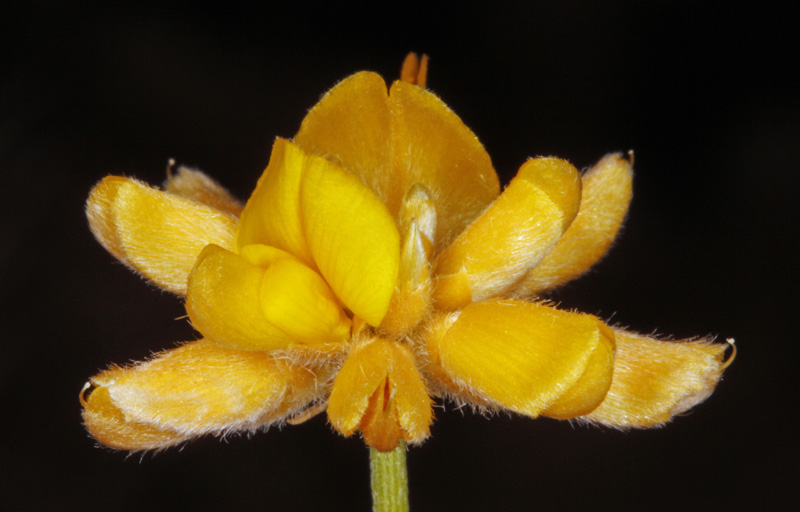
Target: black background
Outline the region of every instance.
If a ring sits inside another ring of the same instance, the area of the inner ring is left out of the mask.
[[[108,173],[122,174],[161,184],[168,157],[204,169],[245,200],[266,164],[274,136],[293,136],[303,116],[325,90],[350,73],[367,68],[394,80],[408,50],[431,55],[429,85],[480,137],[505,183],[529,155],[559,155],[583,169],[609,151],[636,150],[635,196],[625,229],[611,253],[592,273],[553,295],[564,307],[579,308],[645,332],[736,337],[740,355],[708,402],[663,429],[623,432],[503,415],[491,419],[439,408],[430,441],[409,453],[412,510],[704,510],[785,508],[798,499],[797,365],[797,194],[800,153],[797,10],[774,11],[764,1],[737,8],[723,2],[621,1],[605,2],[457,2],[347,7],[316,3],[199,6],[191,2],[114,7],[67,2],[31,3],[24,9],[3,10],[0,88],[1,247],[0,252],[0,401],[0,510],[162,511],[181,510],[369,510],[367,451],[359,439],[341,439],[321,418],[248,438],[202,439],[182,448],[139,458],[96,448],[81,426],[78,393],[86,379],[110,363],[144,359],[151,352],[194,338],[179,300],[144,283],[110,257],[91,237],[81,208],[92,185]]]

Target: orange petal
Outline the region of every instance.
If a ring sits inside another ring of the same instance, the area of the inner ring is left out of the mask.
[[[193,326],[205,336],[217,343],[233,348],[253,350],[274,350],[289,347],[295,340],[266,319],[261,306],[262,282],[265,270],[252,264],[243,257],[214,245],[210,245],[203,250],[190,277],[186,307]]]
[[[87,202],[86,210],[91,230],[100,243],[117,258],[161,287],[176,294],[185,295],[188,277],[201,250],[209,243],[231,248],[236,224],[235,218],[197,202],[155,189],[135,180],[108,175],[93,189]]]
[[[293,141],[303,150],[323,157],[352,173],[373,190],[382,200],[386,200],[385,193],[391,190],[393,180],[390,153],[390,113],[387,86],[379,75],[369,72],[359,72],[341,81],[325,94],[322,99],[309,111]]]
[[[82,394],[84,422],[92,435],[103,444],[117,449],[136,450],[163,448],[205,434],[225,434],[238,431],[251,432],[282,420],[322,396],[324,388],[309,369],[295,366],[264,353],[229,349],[201,340],[158,355],[155,359],[126,368],[113,368],[92,378]]]
[[[390,90],[390,100],[392,115],[392,166],[394,175],[390,190],[383,194],[392,213],[396,215],[400,207],[403,196],[414,183],[420,183],[427,188],[435,202],[438,214],[439,224],[436,245],[441,248],[453,239],[496,198],[499,192],[499,182],[488,155],[474,133],[435,95],[424,89],[403,81],[395,81]]]
[[[729,362],[722,362],[727,345],[711,343],[709,339],[673,341],[662,341],[652,337],[615,329],[615,336],[617,344],[616,360],[611,388],[601,404],[583,419],[619,428],[656,426],[689,409],[700,403],[710,396]]]
[[[432,420],[431,402],[415,363],[413,355],[407,348],[395,342],[378,338],[356,347],[349,355],[335,379],[328,406],[328,416],[333,427],[346,436],[352,435],[357,429],[361,429],[367,443],[379,450],[386,451],[394,449],[401,438],[408,443],[421,443],[429,434],[429,426]]]
[[[355,314],[374,326],[379,325],[386,314],[397,277],[399,261],[399,234],[393,219],[382,202],[356,178],[341,168],[323,159],[315,157],[314,164],[307,167],[301,186],[300,202],[302,225],[314,260],[322,275],[341,301]]]
[[[429,189],[440,211],[441,230],[436,245],[441,246],[450,241],[499,194],[499,182],[488,155],[476,137],[438,97],[419,87],[403,81],[394,82],[388,95],[384,81],[374,73],[361,72],[345,79],[328,92],[304,119],[295,141],[304,150],[324,157],[354,174],[385,202],[393,216],[397,217],[404,195],[413,184],[420,183]]]
[[[606,393],[613,366],[614,336],[608,328],[594,316],[561,311],[545,305],[518,301],[494,301],[470,304],[460,311],[434,319],[429,326],[424,342],[430,356],[429,374],[436,381],[442,392],[458,400],[482,406],[500,407],[534,417],[563,400],[563,409],[581,412],[587,403],[597,404]],[[580,387],[582,398],[573,397],[570,393],[576,386]]]
[[[314,269],[314,263],[302,227],[300,215],[300,186],[306,167],[312,164],[313,157],[305,153],[288,141],[279,138],[275,141],[268,166],[260,178],[255,190],[248,201],[242,213],[236,235],[236,248],[239,253],[242,247],[251,244],[261,244],[271,246],[289,252]]]
[[[182,166],[177,169],[177,174],[169,176],[164,186],[165,191],[197,202],[237,217],[242,213],[243,205],[218,183],[201,171]],[[173,166],[175,161],[170,161]]]
[[[513,290],[513,296],[529,296],[543,293],[583,274],[604,256],[615,238],[626,215],[632,194],[632,166],[630,161],[625,159],[619,154],[609,154],[602,159],[582,177],[583,186],[580,208],[575,219],[554,248]]]
[[[480,301],[498,295],[516,282],[538,263],[554,247],[577,213],[581,194],[580,175],[574,167],[564,160],[553,158],[538,158],[527,161],[506,189],[489,208],[458,237],[455,242],[439,255],[436,268],[439,283],[435,296],[437,306],[444,309],[455,309],[464,305],[466,295],[460,291],[465,273],[469,284],[472,301]]]

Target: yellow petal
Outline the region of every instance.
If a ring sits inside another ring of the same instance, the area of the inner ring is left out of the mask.
[[[609,370],[614,367],[615,357],[615,350],[608,350],[606,345],[598,344],[592,353],[580,378],[568,391],[542,412],[542,415],[558,419],[571,419],[589,413],[599,405],[605,397],[612,383],[613,371]],[[613,332],[598,321],[598,326],[608,340],[614,340]]]
[[[601,404],[583,419],[619,428],[656,426],[689,409],[700,403],[710,396],[728,363],[722,361],[727,344],[713,344],[707,339],[675,341],[662,341],[652,337],[615,329],[615,336],[617,344],[616,360],[611,388]]]
[[[413,355],[406,347],[392,341],[377,338],[359,345],[351,352],[335,379],[328,406],[328,416],[333,427],[346,436],[352,435],[357,429],[361,429],[367,443],[379,450],[386,451],[394,449],[400,439],[412,444],[422,442],[429,434],[429,427],[432,420],[431,402],[415,363]]]
[[[203,250],[190,277],[186,308],[194,327],[206,337],[215,342],[233,348],[255,350],[274,350],[288,347],[294,341],[290,336],[268,321],[261,307],[262,281],[265,270],[250,263],[243,257],[214,245],[210,245]]]
[[[245,246],[251,244],[260,244],[272,246],[290,253],[314,269],[314,263],[302,228],[300,214],[300,187],[306,167],[313,164],[311,160],[315,159],[284,139],[275,140],[268,166],[260,178],[255,190],[248,201],[242,213],[236,235],[236,247],[238,252]]]
[[[185,295],[188,277],[201,250],[209,243],[231,248],[236,224],[235,218],[197,202],[155,189],[135,180],[110,176],[104,179],[93,189],[87,202],[86,210],[91,230],[100,243],[117,258],[161,287],[176,294]]]
[[[164,186],[165,191],[200,203],[215,209],[239,217],[244,206],[217,182],[201,171],[183,166],[179,166],[177,174],[169,176]]]
[[[289,253],[271,246],[260,244],[252,244],[242,247],[239,251],[239,255],[253,265],[265,269],[280,259],[289,259],[295,261],[300,261]]]
[[[489,208],[458,237],[455,242],[439,255],[436,271],[440,281],[435,296],[437,306],[444,309],[455,309],[464,305],[464,294],[453,292],[453,280],[460,284],[463,280],[462,273],[466,273],[473,301],[480,301],[500,294],[527,273],[554,247],[577,213],[581,192],[580,176],[577,170],[566,161],[554,158],[538,158],[527,161],[506,189]]]
[[[383,194],[392,213],[397,214],[405,192],[415,183],[422,183],[430,192],[435,202],[439,218],[436,245],[441,248],[453,239],[496,198],[499,192],[499,182],[489,156],[473,132],[435,94],[404,81],[397,81],[391,86],[390,97],[392,116],[392,166],[397,177],[392,191]]]
[[[266,269],[261,286],[261,306],[266,320],[277,327],[299,343],[312,344],[332,342],[341,342],[349,338],[351,321],[345,314],[332,291],[319,274],[297,261],[285,257],[276,261]]]
[[[463,267],[455,273],[447,275],[441,275],[437,276],[433,297],[436,305],[438,309],[447,310],[454,310],[464,306],[472,302],[472,293],[470,279],[466,268]]]
[[[398,273],[399,257],[399,233],[385,205],[365,186],[356,178],[339,167],[315,156],[313,165],[308,166],[301,187],[300,203],[302,223],[312,255],[322,275],[341,301],[355,314],[374,326],[379,325],[387,311]]]
[[[542,304],[512,301],[471,303],[459,312],[441,316],[430,324],[424,342],[430,356],[429,374],[437,381],[441,391],[457,400],[462,400],[481,406],[489,404],[534,417],[563,399],[565,408],[578,412],[583,407],[569,393],[576,385],[580,386],[585,403],[596,403],[605,395],[613,365],[614,337],[610,330],[595,317],[558,310]],[[473,396],[479,397],[477,404],[472,400]]]
[[[632,166],[630,161],[625,159],[619,154],[609,154],[602,159],[582,177],[583,186],[580,208],[575,219],[554,248],[513,290],[513,295],[518,297],[540,294],[577,277],[585,272],[604,256],[617,234],[627,212],[632,193]]]
[[[390,152],[390,113],[387,86],[379,75],[369,72],[359,72],[343,80],[326,93],[318,103],[309,111],[294,139],[295,143],[305,151],[324,157],[355,175],[385,201],[384,193],[391,188],[392,174]]]
[[[328,405],[328,417],[333,427],[345,436],[349,436],[356,432],[368,407],[370,398],[377,389],[383,386],[392,363],[391,359],[385,357],[387,352],[394,352],[382,341],[373,348],[369,348],[374,343],[358,346],[350,353],[335,379]]]
[[[224,434],[236,431],[253,431],[284,419],[320,397],[324,392],[324,386],[318,386],[313,372],[259,352],[232,350],[201,340],[158,355],[155,359],[126,368],[116,368],[103,372],[92,379],[82,394],[84,422],[91,433],[101,443],[114,448],[132,450],[163,448],[207,433]]]

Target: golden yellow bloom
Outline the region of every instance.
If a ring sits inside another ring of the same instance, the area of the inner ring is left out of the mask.
[[[618,154],[607,155],[582,176],[567,160],[540,157],[526,161],[502,194],[490,158],[475,136],[440,99],[424,88],[428,63],[411,55],[390,89],[376,73],[360,72],[340,82],[309,112],[293,140],[276,139],[268,166],[244,208],[204,173],[182,168],[161,191],[131,179],[107,176],[92,190],[86,209],[93,234],[114,256],[162,288],[184,297],[190,320],[203,337],[128,368],[113,367],[92,378],[82,393],[85,425],[97,440],[110,447],[133,450],[167,447],[200,435],[258,430],[326,410],[332,427],[347,437],[359,430],[367,444],[385,452],[403,441],[416,445],[428,437],[432,419],[432,397],[446,398],[486,411],[507,410],[531,417],[571,418],[618,427],[646,427],[660,424],[708,397],[721,376],[725,346],[706,339],[667,342],[607,326],[595,316],[557,309],[540,298],[545,292],[584,273],[608,250],[625,216],[631,195],[632,162]]]

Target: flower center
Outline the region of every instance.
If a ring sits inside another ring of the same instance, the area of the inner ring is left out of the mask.
[[[421,183],[415,183],[405,194],[398,217],[398,221],[401,235],[400,258],[397,283],[391,300],[389,310],[379,329],[388,336],[397,338],[405,336],[414,330],[425,317],[431,309],[433,292],[431,262],[434,250],[437,216],[435,203],[427,189]]]

